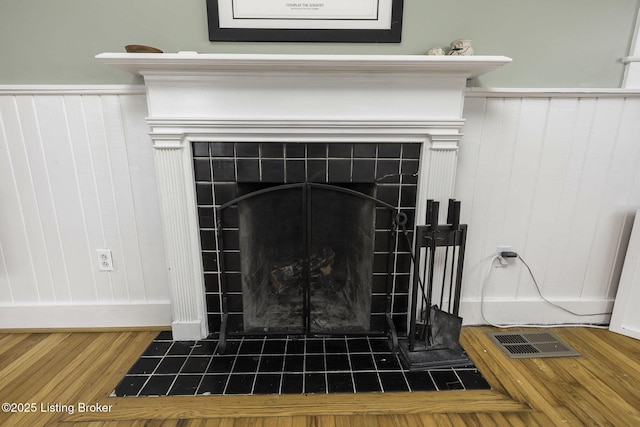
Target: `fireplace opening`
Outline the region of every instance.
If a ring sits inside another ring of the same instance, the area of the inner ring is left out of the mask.
[[[298,184],[272,185],[261,183],[239,183],[237,204],[243,305],[243,333],[278,334],[304,333],[309,334],[362,333],[370,330],[376,206],[374,199],[376,188],[375,184]]]

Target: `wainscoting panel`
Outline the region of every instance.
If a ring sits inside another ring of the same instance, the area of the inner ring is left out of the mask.
[[[462,216],[469,225],[468,246],[462,303],[466,323],[485,323],[480,314],[479,302],[485,286],[485,318],[497,323],[606,322],[612,305],[620,275],[635,209],[640,205],[640,145],[637,137],[640,133],[640,99],[635,95],[601,96],[584,94],[553,96],[501,96],[497,93],[474,94],[467,99],[465,109],[466,124],[460,150],[455,196],[463,202]],[[576,316],[552,307],[541,300],[528,270],[518,259],[510,259],[506,267],[488,267],[498,245],[509,245],[529,264],[544,296],[580,314],[598,313],[598,316]],[[524,310],[506,309],[516,301]]]
[[[104,310],[95,310],[93,314],[112,313],[104,317],[106,326],[130,326],[131,319],[140,324],[167,324],[171,315],[160,315],[157,309],[146,310],[147,316],[130,315],[132,305],[168,306],[168,292],[151,145],[146,124],[146,100],[144,95],[134,90],[117,93],[94,91],[60,90],[0,91],[0,243],[0,307],[24,307],[24,311],[0,310],[0,327],[31,327],[100,325],[86,306],[109,306]],[[112,249],[114,268],[112,272],[99,272],[96,249]],[[64,321],[53,322],[41,316],[31,320],[27,314],[41,313],[46,306],[54,313],[57,306]],[[77,306],[83,308],[74,316],[69,307]],[[117,320],[119,309],[123,314],[121,322]]]
[[[36,87],[0,87],[0,327],[56,327],[168,325],[170,321],[168,283],[151,144],[145,119],[147,111],[145,94],[135,87]],[[485,281],[486,317],[496,323],[607,322],[608,315],[577,317],[542,303],[526,267],[513,258],[505,268],[488,268],[498,245],[510,245],[528,262],[545,296],[579,313],[602,313],[610,311],[616,292],[635,211],[640,207],[640,96],[631,92],[515,92],[469,91],[464,112],[466,122],[458,156],[456,198],[462,201],[462,215],[469,228],[461,310],[466,324],[485,323],[480,312],[480,297]],[[114,272],[98,272],[96,249],[111,248],[115,267]]]

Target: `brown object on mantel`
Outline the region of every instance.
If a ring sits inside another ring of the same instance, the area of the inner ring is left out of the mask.
[[[142,45],[127,45],[126,44],[125,49],[127,53],[163,53],[163,51],[159,49],[153,47]]]

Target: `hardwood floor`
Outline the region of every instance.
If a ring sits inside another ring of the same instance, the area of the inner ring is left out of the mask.
[[[487,327],[468,327],[463,330],[462,343],[493,389],[489,391],[457,391],[428,393],[374,393],[347,395],[217,396],[176,397],[110,398],[109,393],[158,332],[97,332],[0,334],[0,402],[15,403],[13,409],[32,412],[0,412],[0,426],[92,426],[219,426],[231,427],[254,426],[334,426],[338,427],[435,426],[640,426],[640,342],[607,331],[583,328],[565,328],[552,330],[582,354],[580,358],[558,358],[513,360],[508,358],[486,337],[485,332],[495,330]]]

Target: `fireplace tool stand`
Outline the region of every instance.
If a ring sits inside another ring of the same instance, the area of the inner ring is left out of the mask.
[[[416,227],[414,248],[412,254],[414,266],[409,313],[409,329],[407,337],[399,340],[398,345],[401,360],[408,370],[418,370],[466,366],[472,363],[459,343],[462,319],[458,316],[467,227],[460,223],[460,202],[450,199],[448,207],[447,224],[438,224],[439,203],[431,200],[427,202],[427,212],[426,225]]]

